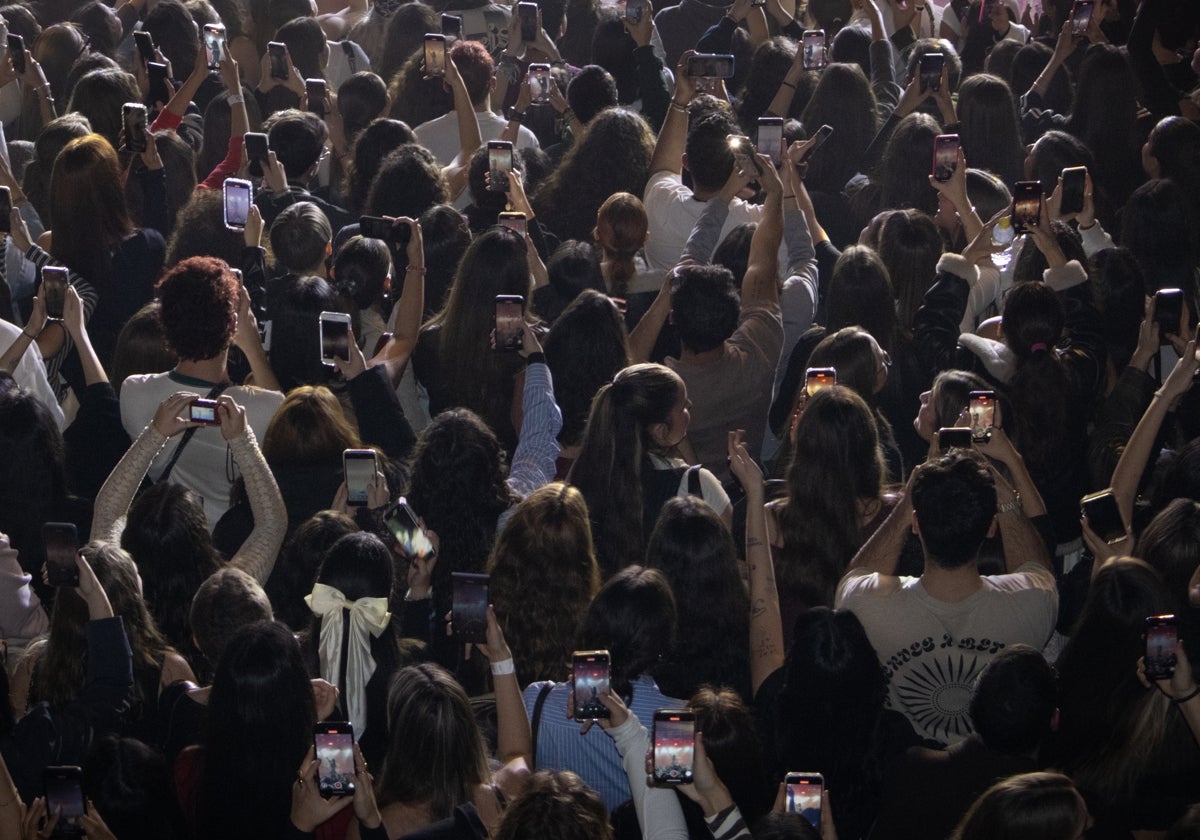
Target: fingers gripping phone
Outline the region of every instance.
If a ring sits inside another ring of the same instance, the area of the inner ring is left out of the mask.
[[[518,2],[517,7],[517,12],[519,19],[522,42],[528,44],[536,40],[538,35],[538,7],[536,3],[528,2]]]
[[[813,137],[813,144],[802,156],[800,163],[807,163],[818,149],[826,142],[833,132],[833,128],[828,125],[822,125]]]
[[[7,45],[14,69],[17,75],[21,76],[25,74],[27,69],[25,53],[25,43],[22,36],[15,34],[9,34],[7,37]]]
[[[355,791],[355,768],[353,728],[349,722],[323,722],[316,725],[313,730],[315,756],[318,763],[318,791],[323,798],[329,798],[353,796]]]
[[[42,536],[46,561],[48,582],[51,586],[72,588],[79,586],[79,573],[76,561],[79,545],[76,526],[72,523],[48,522],[42,526]]]
[[[715,88],[714,80],[721,79],[727,80],[733,77],[734,69],[734,56],[730,54],[694,54],[688,58],[686,74],[695,81],[696,93],[712,92]]]
[[[484,643],[487,639],[487,609],[489,601],[489,576],[485,574],[477,574],[452,572],[452,615],[453,635],[458,641],[466,643]]]
[[[378,468],[376,453],[373,449],[345,449],[343,455],[344,477],[347,489],[347,503],[352,506],[362,506],[368,503],[369,488],[374,479]]]
[[[1072,34],[1077,37],[1082,37],[1086,36],[1094,10],[1094,0],[1075,0],[1071,12],[1071,18]]]
[[[547,64],[531,64],[528,69],[533,103],[544,104],[550,101],[551,90],[550,85],[554,83],[551,78],[551,66]]]
[[[650,783],[657,786],[691,784],[694,779],[695,733],[695,714],[687,710],[660,710],[655,711],[653,721],[653,766]]]
[[[727,136],[728,144],[740,172],[745,177],[756,179],[762,175],[762,171],[756,158],[756,153],[753,145],[748,138],[743,135],[731,134]]]
[[[1155,319],[1159,327],[1161,343],[1167,343],[1167,334],[1180,335],[1180,325],[1183,315],[1184,296],[1182,290],[1177,288],[1161,289],[1155,293]]]
[[[768,117],[759,117],[757,131],[756,144],[759,151],[769,157],[777,168],[782,165],[783,143],[783,119],[779,117]]]
[[[824,786],[823,774],[813,773],[789,772],[785,778],[785,803],[787,812],[801,814],[815,829],[820,830],[822,818],[822,797]]]
[[[268,42],[268,50],[270,66],[270,74],[271,78],[282,81],[286,81],[289,77],[288,62],[288,48],[283,42]]]
[[[972,441],[978,443],[985,443],[990,441],[994,424],[995,402],[995,393],[991,391],[971,391],[969,396],[968,408]]]
[[[1060,213],[1065,216],[1081,212],[1084,208],[1087,176],[1088,172],[1086,166],[1064,168],[1061,173]]]
[[[325,79],[313,78],[305,80],[308,111],[323,119],[326,115],[325,102],[327,89]]]
[[[1081,511],[1087,518],[1089,528],[1108,545],[1126,538],[1126,529],[1116,499],[1111,490],[1105,490],[1084,496],[1081,500]]]
[[[505,295],[500,295],[495,297],[495,349],[499,351],[519,350],[523,343],[524,301],[523,296]]]
[[[425,530],[421,528],[419,520],[415,512],[405,499],[401,498],[385,518],[385,523],[405,555],[411,559],[424,560],[435,556],[437,552]]]
[[[206,58],[206,64],[209,70],[220,70],[220,64],[224,56],[226,47],[226,28],[221,24],[206,24],[203,29]]]
[[[220,426],[220,419],[218,413],[218,401],[201,398],[196,398],[189,405],[189,422],[210,426]]]
[[[264,173],[263,165],[269,160],[269,146],[267,133],[247,132],[244,136],[245,151],[247,156],[250,177],[262,177]]]
[[[610,718],[610,711],[600,700],[600,696],[608,692],[611,684],[610,657],[608,650],[594,650],[592,651],[575,651],[573,655],[572,670],[574,693],[574,703],[573,716],[576,721],[584,721]]]
[[[49,836],[53,838],[79,838],[84,836],[82,827],[77,819],[88,812],[82,786],[82,772],[79,766],[48,766],[43,773],[43,780],[46,811],[48,815],[58,813],[59,819],[54,830]]]
[[[945,63],[945,54],[940,52],[929,52],[921,55],[919,65],[920,87],[921,91],[935,93],[940,91],[941,77]]]

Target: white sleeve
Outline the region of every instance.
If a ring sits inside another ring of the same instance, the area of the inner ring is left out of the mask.
[[[67,426],[67,421],[47,378],[45,367],[35,343],[31,343],[24,353],[13,374],[13,378],[20,386],[44,404],[53,417],[60,431]]]
[[[644,840],[688,840],[687,827],[675,791],[663,788],[652,788],[647,785],[645,758],[649,745],[647,730],[632,712],[629,717],[621,726],[606,730],[613,739],[621,756]]]

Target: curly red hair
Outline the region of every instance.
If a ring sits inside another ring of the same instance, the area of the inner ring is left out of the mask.
[[[192,257],[178,263],[159,279],[156,289],[161,305],[160,317],[167,342],[181,360],[201,360],[216,357],[230,346],[237,324],[237,314],[240,283],[224,260],[208,257]]]

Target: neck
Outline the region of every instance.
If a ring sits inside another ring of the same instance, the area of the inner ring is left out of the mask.
[[[482,113],[490,110],[489,98],[486,96],[481,101],[471,104],[476,113]],[[449,113],[453,114],[454,110],[452,109]]]
[[[693,186],[693,198],[698,201],[706,202],[718,196],[720,191],[719,189],[713,190],[700,188]]]
[[[227,350],[223,350],[218,356],[202,360],[180,360],[174,369],[181,375],[192,377],[215,383],[224,381],[227,377],[226,366]]]
[[[940,566],[926,554],[924,571],[921,576],[921,583],[930,596],[937,600],[952,603],[960,602],[971,596],[982,587],[982,581],[975,563],[970,563],[955,569],[947,569]]]
[[[685,347],[681,347],[680,361],[698,365],[713,364],[722,358],[724,351],[724,343],[716,347],[706,351],[698,352],[693,351]]]

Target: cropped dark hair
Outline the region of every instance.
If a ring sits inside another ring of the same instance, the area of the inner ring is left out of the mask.
[[[208,257],[192,257],[174,266],[157,283],[157,293],[162,305],[160,312],[167,344],[182,360],[202,360],[216,357],[229,346],[236,328],[239,291],[238,280],[223,261]]]
[[[721,266],[700,266],[688,265],[675,270],[680,284],[671,297],[672,320],[678,331],[681,343],[691,351],[701,353],[718,347],[733,334],[737,327],[740,303],[734,287],[732,272]]]
[[[922,541],[928,554],[940,567],[950,569],[959,568],[973,561],[996,516],[996,493],[993,478],[981,458],[963,450],[954,450],[935,461],[927,462],[919,468],[912,484],[912,502]]]
[[[448,201],[448,192],[441,170],[430,151],[414,143],[400,146],[387,155],[377,168],[363,206],[363,212],[370,215],[407,216],[415,219],[430,207]]]
[[[689,127],[685,143],[685,150],[688,160],[688,170],[697,189],[715,191],[723,187],[733,170],[734,158],[726,136],[741,131],[728,115],[715,111],[696,118]]]
[[[344,131],[347,141],[353,144],[359,134],[375,119],[382,116],[388,105],[387,88],[382,78],[376,74],[368,71],[360,71],[349,77],[338,89],[337,106],[344,122]]]
[[[371,122],[353,141],[353,163],[347,175],[347,195],[348,207],[356,211],[364,206],[375,174],[381,162],[392,152],[404,145],[415,142],[415,135],[407,124],[399,120],[380,117]]]
[[[276,217],[270,228],[269,234],[272,250],[278,263],[290,272],[295,274],[307,271],[322,261],[334,234],[327,215],[315,204],[307,201],[298,201],[284,208]]]
[[[286,45],[294,66],[303,79],[324,77],[320,67],[320,54],[326,43],[320,24],[312,17],[305,16],[291,19],[277,29],[273,40],[282,42]]]
[[[256,580],[245,572],[234,567],[224,567],[213,574],[201,584],[192,601],[189,614],[191,629],[200,652],[212,668],[216,667],[231,639],[242,627],[255,622],[273,620],[272,608],[266,594]]]
[[[580,636],[581,649],[607,649],[611,654],[611,688],[623,697],[630,698],[632,682],[652,668],[673,646],[676,621],[676,603],[669,584],[661,572],[631,564],[617,572],[602,586],[589,607]]]
[[[274,112],[263,124],[263,129],[268,135],[268,143],[270,150],[275,152],[278,160],[283,166],[288,179],[300,178],[320,159],[328,133],[324,122],[313,113],[291,109]]]
[[[507,809],[495,830],[494,840],[524,840],[553,837],[557,840],[611,840],[613,836],[606,807],[596,792],[571,771],[541,770],[531,775],[521,796]]]
[[[1041,742],[1050,732],[1052,715],[1057,707],[1057,684],[1055,672],[1039,651],[1024,645],[1014,645],[1001,651],[988,664],[977,680],[973,689],[969,709],[972,724],[988,749],[1008,755],[1028,755],[1037,750]]]
[[[390,252],[386,244],[378,239],[355,236],[343,245],[334,262],[331,283],[337,291],[353,301],[354,305],[360,309],[365,309],[381,300],[388,274],[392,267]]]
[[[604,109],[616,106],[618,102],[616,82],[608,71],[596,64],[589,64],[581,69],[568,85],[566,95],[568,103],[582,124],[586,125],[593,118]]]
[[[453,61],[463,79],[469,97],[473,105],[481,102],[489,93],[489,85],[494,73],[494,62],[486,47],[481,42],[461,40],[449,50],[449,59]]]

